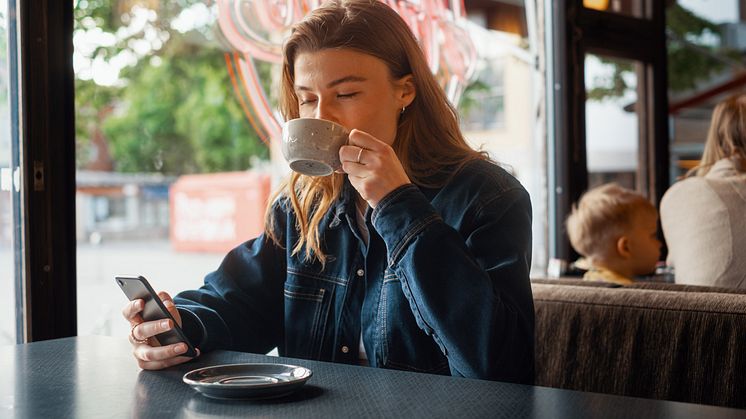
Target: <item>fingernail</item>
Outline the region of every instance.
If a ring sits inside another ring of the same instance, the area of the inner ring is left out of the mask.
[[[138,300],[137,304],[136,302],[136,306],[138,309],[142,309],[144,305],[144,301],[142,300]]]
[[[176,354],[180,354],[185,352],[186,350],[187,349],[185,344],[179,344],[174,347],[174,351]]]
[[[169,299],[170,300],[166,300],[163,302],[165,307],[170,308],[174,306],[174,305],[173,301]]]
[[[162,329],[168,329],[170,328],[169,324],[169,320],[165,320],[161,321],[160,325]]]

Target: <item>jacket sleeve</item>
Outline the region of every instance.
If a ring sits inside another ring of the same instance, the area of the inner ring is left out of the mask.
[[[207,275],[201,288],[180,293],[174,299],[182,319],[183,330],[188,337],[203,353],[214,349],[223,349],[259,353],[266,353],[283,342],[283,286],[286,270],[285,250],[263,234],[242,244],[228,253],[217,270]],[[286,216],[277,203],[273,209],[275,224],[273,228],[279,242],[284,244]]]
[[[531,209],[528,194],[520,185],[505,191],[489,201],[466,210],[473,215],[474,223],[460,232],[446,223],[417,187],[408,184],[392,192],[379,203],[373,214],[373,224],[386,243],[389,265],[399,276],[404,294],[420,328],[434,339],[448,360],[452,375],[484,379],[528,383],[533,382],[534,366],[534,312],[529,277],[531,258]]]

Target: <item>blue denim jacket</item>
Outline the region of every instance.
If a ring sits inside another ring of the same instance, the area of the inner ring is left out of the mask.
[[[233,249],[215,272],[209,274],[200,290],[182,292],[175,298],[187,335],[202,351],[221,349],[265,353],[278,346],[280,355],[345,363],[357,363],[360,334],[371,366],[531,384],[534,370],[534,310],[529,278],[531,255],[531,209],[528,194],[515,178],[489,161],[470,162],[441,189],[429,189],[408,185],[396,189],[365,215],[370,235],[367,243],[363,242],[355,218],[354,190],[348,182],[340,198],[320,224],[323,247],[329,256],[324,270],[318,262],[306,262],[301,254],[290,255],[297,238],[295,217],[285,200],[274,203],[275,232],[283,246],[277,246],[264,234]]]

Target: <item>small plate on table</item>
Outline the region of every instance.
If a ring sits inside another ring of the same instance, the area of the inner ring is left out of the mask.
[[[218,399],[237,399],[252,400],[283,397],[297,390],[307,382],[312,376],[312,371],[304,367],[282,364],[258,363],[246,363],[242,364],[230,364],[205,367],[188,372],[183,377],[183,381],[205,396]]]

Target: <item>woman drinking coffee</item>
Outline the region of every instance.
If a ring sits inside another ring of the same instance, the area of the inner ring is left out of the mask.
[[[270,201],[264,233],[232,250],[199,290],[184,291],[173,298],[162,292],[161,297],[194,345],[202,352],[218,349],[264,353],[276,348],[285,356],[486,379],[528,383],[533,380],[534,317],[529,275],[531,256],[531,209],[528,194],[515,178],[466,144],[458,124],[456,112],[437,83],[414,36],[403,19],[384,3],[374,0],[327,2],[298,23],[285,43],[281,88],[281,111],[285,119],[314,118],[332,121],[349,130],[349,142],[338,150],[341,169],[325,177],[293,173]],[[124,307],[124,315],[132,326],[130,338],[138,364],[145,369],[160,369],[187,361],[179,344],[159,347],[151,337],[164,330],[160,322],[141,322],[141,302],[135,301]]]

